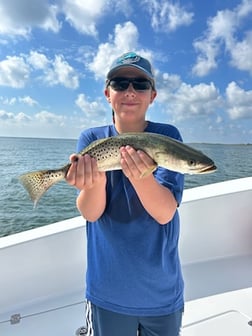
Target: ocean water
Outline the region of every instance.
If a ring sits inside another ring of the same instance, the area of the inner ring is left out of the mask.
[[[76,190],[63,181],[53,186],[41,199],[34,210],[33,205],[22,185],[18,181],[17,177],[21,174],[29,171],[36,170],[57,168],[66,164],[69,160],[69,155],[75,151],[76,144],[76,140],[54,139],[12,138],[4,137],[0,137],[0,166],[1,170],[0,181],[0,237],[23,231],[73,217],[79,215],[75,205],[76,194]],[[212,144],[191,144],[191,146],[202,151],[214,160],[218,168],[216,173],[204,175],[186,175],[185,180],[185,188],[189,188],[198,186],[252,175],[252,145],[234,145]]]

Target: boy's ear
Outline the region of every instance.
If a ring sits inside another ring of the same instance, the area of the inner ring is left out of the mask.
[[[154,103],[153,102],[157,95],[157,92],[153,90],[152,89],[151,96],[150,103]]]
[[[110,90],[107,88],[105,88],[104,93],[108,101],[109,103],[110,101]]]

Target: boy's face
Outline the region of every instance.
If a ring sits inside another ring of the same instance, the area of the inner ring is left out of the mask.
[[[151,88],[144,90],[135,90],[131,82],[127,89],[122,91],[118,91],[109,86],[105,90],[105,95],[110,103],[115,113],[116,117],[120,118],[120,120],[127,122],[132,122],[140,120],[145,119],[145,115],[148,108],[151,103],[152,103],[156,96],[156,92]],[[135,78],[148,79],[142,72],[136,69],[130,67],[120,69],[112,78]]]

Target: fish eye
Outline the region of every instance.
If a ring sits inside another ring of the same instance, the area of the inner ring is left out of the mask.
[[[189,166],[192,167],[196,166],[196,160],[192,159],[191,158],[188,162]]]

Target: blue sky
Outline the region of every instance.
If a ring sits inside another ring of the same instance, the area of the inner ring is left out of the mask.
[[[0,0],[0,136],[52,137],[57,138],[77,138],[82,129],[111,122],[111,109],[103,95],[105,76],[110,64],[116,56],[128,51],[135,51],[150,59],[155,69],[158,95],[156,100],[147,113],[148,120],[171,123],[179,128],[186,142],[252,143],[252,0],[182,0],[178,1],[150,0],[95,0],[58,0],[53,1],[39,0]]]

